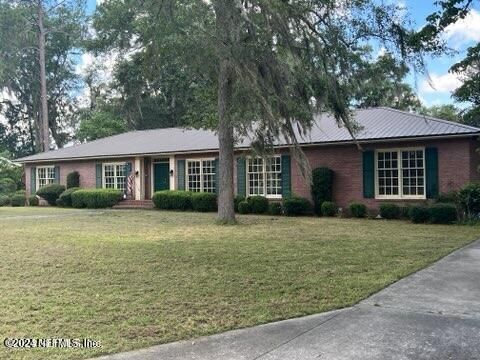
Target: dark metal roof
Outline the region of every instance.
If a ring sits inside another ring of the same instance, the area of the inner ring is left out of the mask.
[[[49,161],[48,160],[111,157],[126,156],[148,154],[159,154],[210,151],[218,149],[218,138],[214,131],[204,130],[173,128],[159,129],[129,132],[70,147],[26,157],[16,160],[20,162]],[[387,108],[373,108],[354,111],[354,118],[361,129],[356,135],[357,139],[362,142],[393,139],[444,136],[480,135],[480,129],[470,126]],[[333,116],[326,114],[320,114],[315,117],[315,123],[309,135],[298,140],[302,144],[316,144],[346,142],[353,141],[347,130],[343,127],[338,126]],[[245,139],[237,144],[237,149],[250,146],[250,139]],[[277,145],[288,145],[283,141],[279,141]]]

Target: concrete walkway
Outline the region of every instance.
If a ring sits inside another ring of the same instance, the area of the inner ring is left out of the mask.
[[[431,266],[396,283],[351,308],[234,331],[190,341],[184,341],[162,345],[131,352],[102,357],[107,360],[221,360],[264,360],[283,359],[287,360],[332,359],[439,359],[465,360],[480,359],[480,240],[455,252]]]

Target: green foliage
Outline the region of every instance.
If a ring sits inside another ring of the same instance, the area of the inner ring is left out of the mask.
[[[122,192],[118,190],[110,189],[81,189],[76,191],[71,194],[72,204],[73,208],[106,208],[111,207],[117,204],[122,198]]]
[[[459,110],[454,105],[450,104],[446,104],[442,105],[435,105],[428,108],[424,108],[419,112],[425,115],[430,116],[436,118],[456,122],[462,122],[462,118]]]
[[[385,219],[399,219],[401,215],[401,210],[399,206],[395,204],[389,203],[384,203],[380,205],[380,216]]]
[[[12,163],[9,159],[11,154],[7,151],[5,151],[0,153],[0,179],[9,178],[13,180],[16,184],[17,188],[24,188],[23,180],[23,176],[24,172],[23,167]],[[0,151],[1,151],[2,147],[2,141],[3,143],[1,131],[2,124],[0,124]],[[28,155],[23,153],[19,153],[19,155]],[[5,146],[6,149],[10,146]]]
[[[167,190],[163,191],[155,192],[152,198],[154,204],[156,208],[166,210],[179,210],[184,211],[192,209],[192,193],[185,191],[176,191]]]
[[[410,217],[410,213],[411,205],[408,205],[400,207],[400,218],[403,219],[409,219]]]
[[[413,223],[426,223],[429,219],[430,215],[429,212],[429,208],[426,206],[420,206],[416,205],[418,206],[413,206],[410,208],[409,215],[410,218]]]
[[[312,205],[307,199],[300,197],[292,196],[294,197],[288,197],[283,200],[283,206],[285,215],[290,216],[299,216],[308,215],[312,213]]]
[[[250,205],[251,211],[251,213],[256,214],[263,214],[267,213],[269,208],[269,203],[268,201],[265,197],[261,196],[251,196],[247,198],[247,201]]]
[[[17,194],[16,194],[12,196],[10,200],[10,203],[12,207],[21,207],[25,206],[26,202],[26,200],[25,195]]]
[[[336,215],[338,210],[336,204],[330,201],[324,201],[321,206],[321,215],[331,217]]]
[[[9,205],[10,203],[10,197],[6,195],[0,195],[0,207]]]
[[[192,193],[191,196],[192,207],[194,211],[203,212],[213,212],[217,210],[217,198],[216,194],[203,192],[199,192],[197,193]]]
[[[127,128],[125,121],[114,114],[104,110],[91,110],[83,113],[80,120],[80,126],[76,136],[83,141],[90,141],[126,132]]]
[[[38,206],[39,204],[39,200],[37,196],[33,195],[28,198],[28,202],[29,206]]]
[[[429,222],[436,224],[450,224],[458,220],[457,215],[457,210],[455,206],[451,204],[436,204],[429,207]]]
[[[73,171],[67,175],[67,181],[66,179],[67,184],[66,188],[68,189],[72,188],[76,188],[80,187],[80,175],[77,171]]]
[[[238,207],[239,203],[245,200],[246,199],[245,196],[241,195],[236,195],[234,198],[234,208],[235,212],[238,212]]]
[[[13,179],[9,178],[1,178],[0,181],[0,194],[2,194],[6,195],[14,193],[17,189],[17,185],[15,181]]]
[[[57,204],[58,206],[67,207],[72,207],[72,194],[80,189],[79,187],[71,187],[62,192],[57,200]]]
[[[410,111],[421,108],[421,104],[410,85],[404,81],[409,72],[409,68],[402,59],[395,59],[391,54],[387,53],[379,57],[374,63],[363,63],[361,69],[357,77],[359,84],[355,89],[354,97],[356,101],[356,107],[363,108],[386,106],[402,110]]]
[[[245,200],[243,201],[241,201],[238,205],[238,212],[241,214],[247,214],[251,213],[251,206],[249,202]]]
[[[349,204],[349,209],[351,216],[352,216],[356,218],[362,218],[366,217],[367,213],[367,206],[361,203],[354,203],[356,202]]]
[[[332,201],[333,195],[333,183],[334,173],[331,169],[324,167],[320,167],[322,168],[317,168],[312,171],[312,184],[311,188],[312,196],[314,204],[314,210],[317,215],[321,215],[321,207],[324,202],[328,201]]]
[[[268,213],[275,216],[282,215],[283,213],[283,208],[281,203],[279,202],[273,202],[269,203],[269,208]]]
[[[470,183],[465,186],[459,191],[458,196],[459,203],[467,218],[468,219],[474,219],[480,217],[480,183]]]
[[[459,195],[458,191],[449,191],[451,192],[443,193],[439,194],[436,198],[435,201],[438,203],[457,203],[459,200]]]
[[[50,184],[45,186],[44,186],[37,190],[36,194],[46,200],[49,204],[53,206],[56,205],[56,201],[59,197],[65,190],[65,186],[57,184]]]

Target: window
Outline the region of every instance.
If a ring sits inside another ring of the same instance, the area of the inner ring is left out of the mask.
[[[376,155],[377,189],[377,198],[425,198],[425,176],[424,149],[401,149],[395,150],[377,151]]]
[[[103,165],[103,187],[109,189],[116,189],[124,191],[125,190],[126,174],[126,163],[107,163]]]
[[[37,189],[49,184],[55,183],[55,167],[53,166],[44,166],[42,167],[37,167]]]
[[[260,158],[251,158],[247,159],[247,193],[249,196],[258,195],[275,198],[279,198],[282,194],[281,179],[281,156],[272,156],[274,157]]]
[[[216,191],[215,174],[215,159],[200,159],[198,160],[187,160],[187,190],[194,192],[208,192],[213,193]]]

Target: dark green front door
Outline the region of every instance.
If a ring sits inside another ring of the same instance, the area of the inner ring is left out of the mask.
[[[167,162],[163,163],[155,163],[154,166],[154,191],[168,190],[170,188],[169,175],[169,164],[170,163]]]

